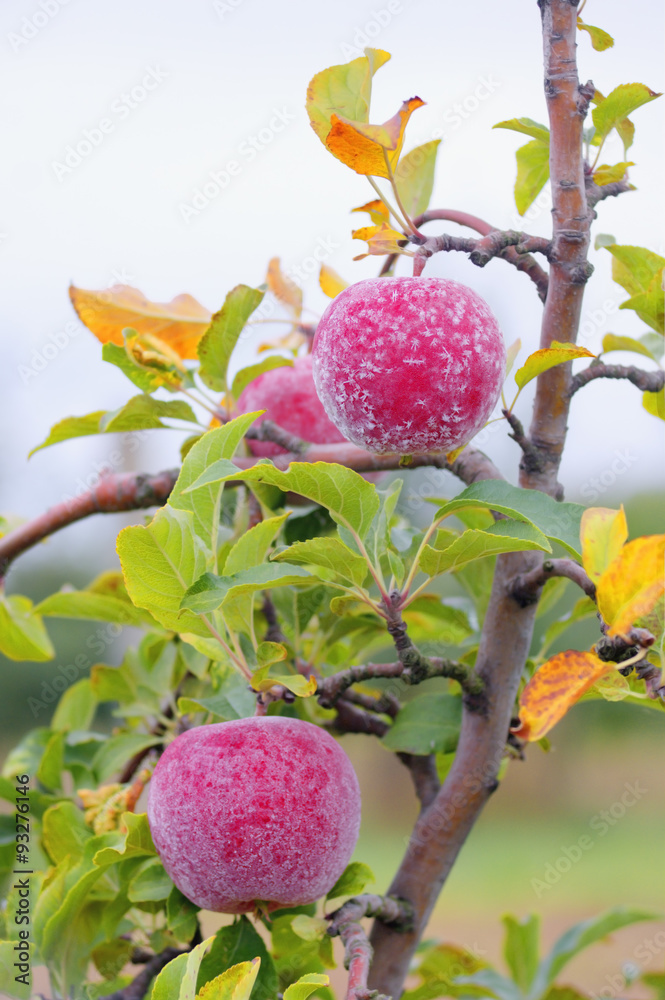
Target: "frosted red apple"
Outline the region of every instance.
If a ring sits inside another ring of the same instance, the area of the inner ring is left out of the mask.
[[[318,326],[313,348],[313,374],[317,392],[328,416],[347,439],[372,452],[406,454],[437,451],[447,453],[468,442],[485,424],[498,401],[504,377],[506,355],[502,334],[486,302],[470,288],[452,280],[436,278],[394,277],[363,280],[345,289],[328,306]]]
[[[149,788],[148,816],[153,839],[166,871],[181,892],[200,907],[217,912],[240,913],[254,909],[258,900],[272,908],[310,903],[325,895],[345,869],[356,844],[360,821],[360,794],[356,774],[346,754],[330,735],[317,726],[298,720],[276,716],[251,718],[198,727],[179,736],[167,748],[156,767]]]
[[[270,419],[283,428],[304,440],[318,444],[339,443],[345,439],[327,416],[316,392],[312,375],[312,360],[310,355],[296,358],[293,367],[285,366],[265,372],[247,386],[238,399],[238,408],[241,413],[262,409],[267,411],[256,423],[260,423],[265,419]],[[269,457],[285,453],[285,449],[271,442],[249,441],[249,446],[254,456]]]

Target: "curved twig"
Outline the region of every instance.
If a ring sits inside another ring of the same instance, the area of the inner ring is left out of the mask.
[[[625,379],[629,381],[641,390],[655,393],[660,391],[665,386],[665,373],[662,369],[657,371],[647,371],[631,366],[609,365],[600,363],[592,365],[573,376],[569,393],[570,397],[586,384],[598,378]]]
[[[596,601],[596,587],[581,565],[571,559],[565,558],[545,560],[541,565],[527,573],[520,574],[514,578],[509,587],[509,592],[521,608],[538,602],[541,589],[549,579],[556,577],[563,577],[569,579],[582,589],[591,600]]]

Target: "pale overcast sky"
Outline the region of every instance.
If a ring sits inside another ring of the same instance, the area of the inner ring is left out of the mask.
[[[380,261],[351,262],[363,247],[349,237],[359,218],[348,211],[373,196],[367,182],[329,156],[310,128],[303,106],[307,82],[319,69],[357,56],[366,43],[387,49],[393,57],[375,78],[372,120],[383,121],[415,93],[428,103],[411,118],[405,148],[442,136],[433,206],[463,209],[497,224],[548,235],[548,199],[529,221],[519,221],[512,196],[518,135],[490,126],[514,115],[547,121],[542,88],[540,21],[536,0],[477,0],[462,5],[451,0],[293,1],[279,4],[266,0],[5,0],[0,8],[4,135],[0,256],[4,273],[1,336],[4,378],[0,406],[3,453],[0,510],[32,515],[74,491],[119,444],[113,437],[65,443],[26,460],[26,453],[63,416],[116,407],[133,393],[130,384],[101,358],[98,342],[76,322],[66,294],[69,281],[89,289],[124,280],[159,302],[186,291],[216,310],[233,284],[262,282],[269,257],[280,255],[286,267],[303,267],[315,251],[349,281],[374,275]],[[617,489],[629,492],[663,483],[662,424],[642,410],[638,390],[626,384],[595,383],[578,395],[572,408],[570,441],[562,471],[569,500],[588,500],[591,478],[618,476]],[[583,34],[579,44],[581,75],[606,93],[619,83],[638,80],[663,91],[661,43],[664,12],[651,0],[588,0],[583,17],[617,37],[614,50],[597,54]],[[637,110],[632,178],[639,191],[601,204],[595,230],[663,253],[663,101]],[[527,279],[499,260],[480,271],[457,253],[431,261],[426,273],[452,276],[474,287],[487,299],[501,324],[508,344],[521,336],[524,356],[537,348],[540,304]],[[610,280],[610,255],[601,250],[591,255],[596,269],[585,301],[583,343],[594,351],[607,331],[637,336],[645,330],[633,312],[617,311],[626,294]],[[180,434],[156,431],[127,458],[131,467],[153,470],[176,464]],[[513,480],[519,455],[502,425],[483,444]],[[67,548],[114,535],[115,525],[81,528]],[[314,277],[303,282],[307,304],[319,313],[326,304]],[[616,142],[607,149],[609,163],[622,157]],[[528,421],[527,392],[519,413]],[[85,151],[76,162],[71,146]]]

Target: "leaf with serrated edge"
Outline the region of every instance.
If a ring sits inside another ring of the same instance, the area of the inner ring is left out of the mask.
[[[267,463],[262,463],[243,471],[228,461],[220,460],[207,469],[185,492],[195,491],[212,483],[236,479],[246,482],[261,482],[276,486],[286,492],[295,492],[312,500],[329,510],[332,518],[339,524],[352,529],[363,539],[366,535],[379,505],[379,497],[375,488],[358,474],[342,466],[331,463],[291,463],[286,473]]]
[[[265,293],[263,291],[239,284],[229,292],[221,309],[213,315],[209,326],[198,344],[198,356],[201,362],[199,375],[206,386],[214,391],[228,392],[228,364],[239,337],[249,318],[262,301]]]
[[[653,91],[644,84],[634,83],[620,85],[610,92],[605,99],[595,106],[592,111],[592,119],[598,136],[604,137],[624,119],[642,105],[662,95]]]
[[[161,418],[175,419],[188,422],[197,423],[197,419],[190,405],[182,400],[161,400],[144,393],[133,397],[125,404],[116,410],[104,414],[99,423],[99,430],[104,433],[121,432],[128,432],[141,429],[153,429],[166,427]]]
[[[149,1000],[194,1000],[196,991],[196,981],[199,967],[203,958],[204,953],[210,946],[214,939],[214,935],[199,944],[189,952],[179,955],[167,964],[155,978]]]
[[[63,591],[50,595],[37,605],[33,611],[47,617],[56,617],[78,619],[88,619],[138,627],[145,625],[147,618],[145,612],[138,609],[130,602],[105,594],[94,593],[88,590],[82,591]]]
[[[214,979],[205,984],[196,995],[195,1000],[249,1000],[261,965],[261,960],[259,956],[252,961],[240,963],[230,968]],[[190,1000],[181,995],[180,1000]]]
[[[462,707],[460,698],[452,695],[436,693],[418,696],[404,705],[396,717],[395,721],[382,740],[384,746],[395,752],[406,752],[418,755],[427,755],[433,752],[451,752],[456,748],[461,722]]]
[[[576,558],[580,559],[580,521],[585,508],[579,504],[558,502],[540,491],[518,488],[502,480],[489,480],[471,485],[437,511],[435,519],[469,508],[485,507],[516,519],[529,522],[549,538],[560,543]]]
[[[525,687],[519,699],[520,709],[519,713],[520,725],[513,731],[518,738],[531,742],[541,739],[603,675],[617,666],[601,660],[594,653],[570,650],[555,655],[539,668]]]
[[[367,864],[360,862],[351,862],[326,895],[326,900],[335,899],[342,896],[353,896],[363,892],[367,885],[377,880],[372,870]]]
[[[202,614],[215,610],[228,598],[233,598],[243,594],[249,594],[272,587],[305,583],[311,585],[313,578],[306,570],[296,565],[266,563],[226,576],[219,576],[209,573],[202,574],[182,596],[181,606]]]
[[[318,566],[323,567],[359,586],[363,584],[368,572],[368,565],[363,557],[354,552],[339,539],[332,537],[318,537],[301,542],[297,542],[275,556],[273,561],[285,561],[291,563]]]
[[[85,416],[75,417],[67,417],[53,425],[44,441],[32,449],[28,454],[29,458],[38,451],[42,449],[69,439],[98,434],[100,421],[105,415],[106,411],[96,411]]]
[[[540,349],[529,356],[522,367],[515,372],[515,382],[520,389],[538,375],[560,364],[579,358],[592,358],[597,357],[585,348],[570,344],[553,341],[550,348]]]
[[[429,205],[432,194],[437,153],[441,140],[436,139],[418,146],[400,159],[395,171],[395,180],[402,204],[411,220],[425,212]]]
[[[228,576],[259,565],[265,561],[270,548],[282,525],[289,515],[288,511],[287,513],[263,520],[242,534],[229,553],[224,564],[224,574]]]
[[[597,584],[602,575],[610,564],[619,554],[628,537],[628,529],[624,510],[622,505],[619,511],[606,508],[590,508],[582,515],[581,526],[582,562],[588,576]]]
[[[412,113],[425,103],[418,96],[404,102],[396,114],[381,125],[373,125],[360,121],[355,121],[341,116],[335,113],[331,116],[331,128],[325,140],[326,147],[338,159],[359,174],[385,178],[390,178],[389,170],[395,170],[403,146],[405,130]]]
[[[429,576],[436,576],[443,573],[455,571],[464,565],[474,560],[507,552],[529,550],[534,549],[551,553],[552,549],[545,535],[531,524],[523,522],[501,520],[486,531],[469,529],[442,550],[426,545],[421,554],[419,568]]]

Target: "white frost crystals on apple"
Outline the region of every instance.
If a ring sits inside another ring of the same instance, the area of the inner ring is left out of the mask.
[[[486,423],[499,398],[505,371],[506,352],[502,334],[488,305],[473,289],[446,278],[385,277],[364,280],[346,288],[328,306],[317,329],[313,350],[313,372],[317,393],[331,421],[350,441],[372,452],[406,454],[429,452],[449,452],[470,441]]]

